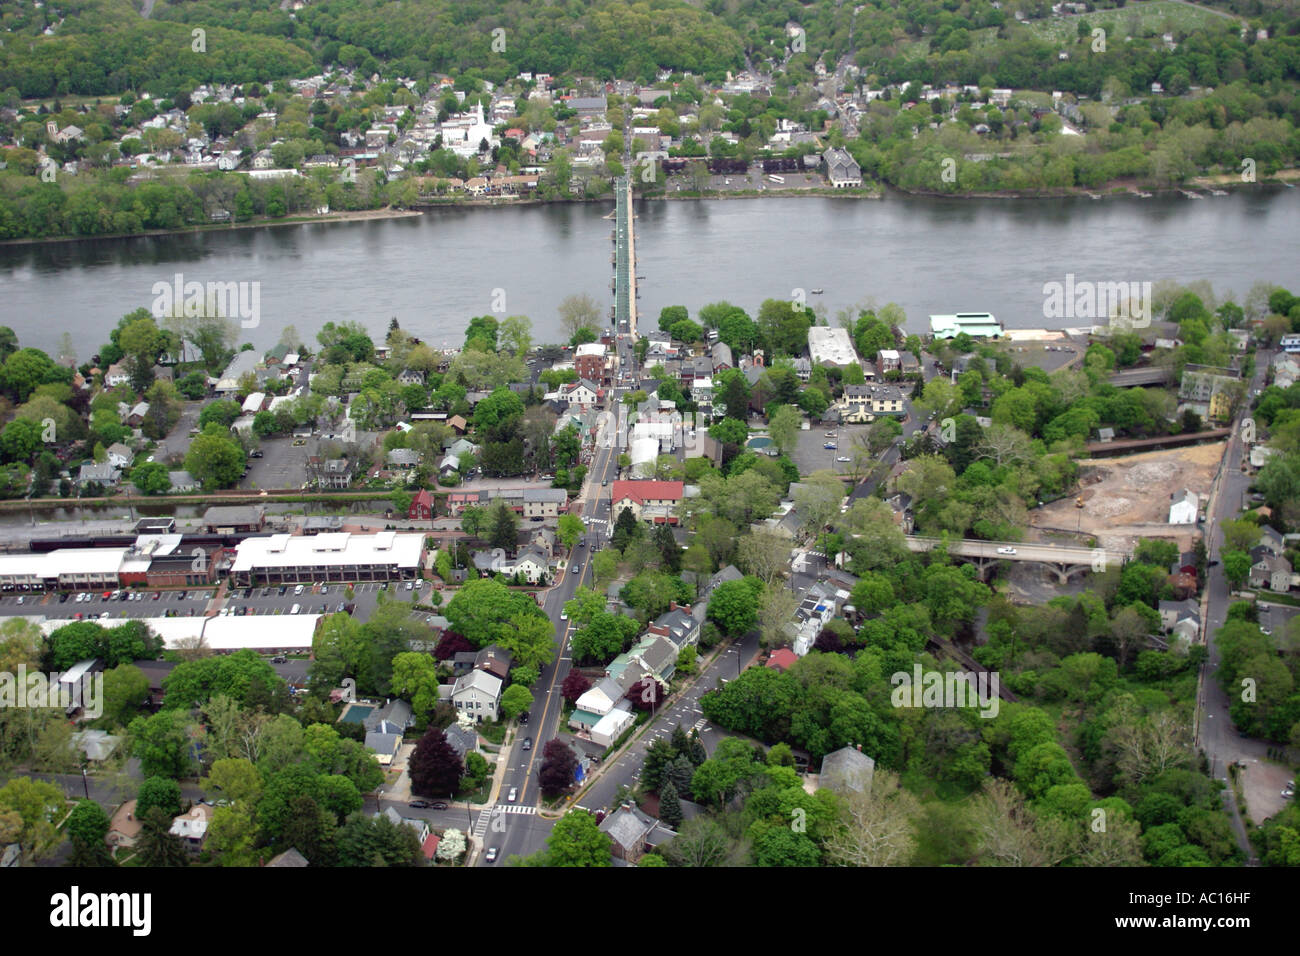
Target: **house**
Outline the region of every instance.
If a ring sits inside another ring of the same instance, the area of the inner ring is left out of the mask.
[[[723,342],[717,342],[712,346],[711,351],[712,370],[715,375],[721,371],[735,367],[731,347]]]
[[[389,766],[398,754],[402,745],[403,735],[397,725],[382,720],[374,730],[370,730],[365,734],[364,743],[365,749],[375,754],[376,761],[382,766]]]
[[[384,706],[369,713],[363,721],[364,728],[368,731],[379,730],[384,723],[396,728],[396,732],[400,734],[414,725],[414,717],[410,704],[400,699],[393,699],[385,702]]]
[[[1282,554],[1285,549],[1285,541],[1283,535],[1268,525],[1262,525],[1260,528],[1260,539],[1259,544],[1265,548],[1270,554],[1277,555]]]
[[[598,387],[595,383],[580,379],[578,382],[570,383],[561,386],[558,392],[561,400],[571,406],[577,405],[584,406],[595,404],[599,397]]]
[[[130,800],[121,805],[113,815],[105,840],[110,848],[129,848],[134,846],[142,829],[142,823],[136,815],[136,800]]]
[[[526,518],[541,518],[557,517],[562,509],[567,505],[568,499],[567,491],[562,488],[529,488],[524,490],[522,515]]]
[[[502,680],[506,680],[513,663],[513,654],[496,644],[492,644],[481,649],[474,655],[474,667],[485,671]]]
[[[397,377],[398,383],[404,385],[417,385],[422,386],[426,384],[426,372],[411,369],[403,369]]]
[[[349,487],[352,481],[352,471],[351,464],[348,458],[327,459],[321,464],[318,479],[318,486],[323,489],[345,489]]]
[[[197,803],[192,806],[188,812],[174,818],[169,833],[180,838],[188,850],[195,853],[200,851],[207,836],[210,823],[215,809],[207,804]]]
[[[874,760],[861,752],[861,746],[847,746],[826,755],[823,759],[819,776],[819,786],[846,796],[848,792],[865,793],[870,791],[874,773]]]
[[[426,489],[420,489],[413,497],[407,516],[409,520],[431,520],[434,515],[434,504],[432,494]]]
[[[1199,514],[1199,499],[1197,494],[1188,489],[1184,489],[1178,494],[1171,496],[1168,523],[1173,524],[1195,524]]]
[[[862,183],[861,167],[844,148],[833,148],[828,150],[822,155],[827,171],[827,179],[834,188],[849,188],[860,187]]]
[[[1098,430],[1098,439],[1100,443],[1109,443],[1113,441],[1115,436],[1114,428],[1110,427],[1103,427]]]
[[[409,471],[419,466],[421,454],[414,449],[404,448],[394,448],[386,455],[386,460],[389,467],[396,470]]]
[[[473,561],[476,569],[483,575],[503,574],[509,577],[520,576],[532,584],[539,583],[549,567],[546,557],[531,548],[524,550],[515,558],[508,558],[503,548],[496,548],[489,551],[479,551],[474,554]]]
[[[610,837],[612,854],[615,859],[629,865],[635,865],[647,851],[672,839],[676,833],[629,802],[620,805],[619,809],[605,818],[598,828]]]
[[[418,840],[422,845],[426,840],[431,832],[427,821],[421,818],[403,817],[396,808],[389,806],[384,809],[382,813],[376,812],[373,817],[385,816],[394,826],[407,826],[415,832]]]
[[[168,476],[171,483],[171,491],[176,492],[188,492],[195,491],[198,487],[198,483],[188,471],[184,470],[178,471],[169,471]]]
[[[1175,601],[1164,600],[1158,601],[1158,610],[1160,617],[1162,630],[1170,632],[1178,622],[1190,618],[1195,621],[1199,621],[1199,614],[1196,602],[1189,599]]]
[[[1271,591],[1282,592],[1289,590],[1292,578],[1292,566],[1286,558],[1279,555],[1263,554],[1251,566],[1248,580],[1251,588],[1266,588]]]
[[[673,601],[670,605],[670,609],[662,614],[648,625],[648,632],[671,641],[679,651],[683,648],[696,643],[700,632],[700,623],[692,614],[691,605],[680,605]]]
[[[468,422],[462,415],[455,415],[450,417],[447,421],[448,426],[452,428],[457,433],[462,435],[468,430]]]
[[[86,464],[81,466],[78,476],[78,484],[83,490],[92,485],[98,485],[102,488],[110,488],[115,487],[119,484],[121,477],[121,469],[110,462]]]
[[[675,671],[678,649],[670,640],[655,634],[646,633],[630,650],[619,655],[606,667],[605,674],[626,689],[647,678],[652,678],[665,687]]]
[[[827,581],[820,580],[815,582],[808,588],[795,612],[795,619],[788,627],[794,636],[792,648],[796,655],[802,657],[810,651],[821,631],[848,599],[850,593]]]
[[[130,379],[130,375],[123,363],[119,362],[110,365],[104,376],[104,383],[106,387],[111,388],[129,383]]]
[[[905,534],[911,534],[914,527],[914,515],[912,507],[912,496],[904,492],[898,492],[884,499],[890,507],[896,524]]]
[[[897,370],[901,371],[902,360],[899,351],[892,349],[881,349],[878,354],[879,369],[883,373],[893,370]]]
[[[782,647],[772,652],[765,666],[783,673],[799,659],[789,648]]]
[[[290,849],[272,858],[266,865],[268,867],[293,867],[297,868],[308,867],[309,863],[305,857],[295,848]]]
[[[452,687],[450,698],[457,711],[469,715],[476,723],[485,720],[496,721],[498,717],[498,707],[502,690],[502,680],[490,673],[476,668],[457,680]]]
[[[106,450],[107,461],[120,469],[124,469],[131,465],[134,458],[134,453],[130,448],[119,442],[115,442]]]
[[[144,422],[149,410],[150,406],[149,402],[139,402],[130,408],[124,419],[125,424],[133,428],[140,427]]]
[[[615,521],[625,507],[629,509],[635,518],[657,524],[678,524],[678,519],[671,511],[682,501],[684,493],[684,483],[680,481],[634,480],[615,480],[612,487],[612,504],[611,513]]]
[[[462,726],[459,722],[453,722],[443,732],[448,743],[457,753],[463,761],[468,753],[477,752],[478,742],[478,734],[476,730]]]

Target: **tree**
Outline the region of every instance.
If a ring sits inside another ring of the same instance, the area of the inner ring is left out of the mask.
[[[460,756],[448,742],[443,730],[432,726],[419,741],[410,759],[409,771],[413,792],[422,795],[454,795],[464,772],[464,767]]]
[[[185,459],[185,469],[208,491],[232,486],[242,477],[245,461],[243,448],[228,436],[220,426],[213,424],[192,441]]]
[[[572,635],[571,646],[574,661],[608,662],[624,650],[629,640],[637,633],[637,623],[634,619],[602,610],[593,616],[589,622]]]
[[[788,405],[782,405],[772,413],[769,419],[769,434],[782,455],[792,451],[796,446],[801,423],[803,418],[798,409]]]
[[[136,843],[137,854],[141,864],[148,867],[176,867],[189,865],[189,855],[180,838],[170,833],[172,819],[160,808],[154,807],[140,817],[142,828]]]
[[[531,329],[531,321],[525,316],[517,315],[507,317],[501,321],[499,331],[500,346],[517,356],[522,356],[530,350],[532,342]]]
[[[707,612],[708,619],[718,624],[727,635],[738,636],[751,630],[757,621],[756,601],[762,585],[757,579],[745,580],[724,582],[716,587],[710,597]]]
[[[134,742],[134,755],[140,758],[142,771],[148,777],[156,776],[178,778],[189,774],[194,757],[194,738],[199,735],[187,711],[176,709],[165,709],[149,717],[136,717],[127,729]]]
[[[465,853],[468,846],[465,835],[461,830],[454,828],[445,830],[439,843],[436,855],[437,859],[442,862],[457,862]]]
[[[588,334],[593,340],[601,327],[600,316],[600,308],[595,299],[586,293],[569,295],[562,300],[557,308],[562,329],[569,335],[571,344]]]
[[[568,550],[572,550],[585,531],[585,526],[580,517],[570,514],[564,514],[559,517],[557,525],[557,534],[563,546]]]
[[[575,773],[578,765],[576,757],[571,749],[559,739],[552,739],[543,748],[543,761],[539,771],[539,781],[543,794],[550,798],[554,798],[567,791],[575,783]]]
[[[570,702],[575,702],[592,687],[591,681],[579,671],[571,670],[562,683],[561,688],[563,697]]]
[[[62,814],[66,801],[62,790],[56,785],[43,781],[35,781],[28,777],[15,777],[0,788],[0,831],[8,830],[7,840],[19,843],[23,857],[29,863],[40,861],[54,851],[62,840],[63,834],[56,828],[57,816]],[[5,817],[10,814],[14,819],[8,820],[12,827],[6,827]]]
[[[150,495],[166,493],[171,487],[171,482],[166,465],[160,462],[147,462],[135,467],[130,474],[132,482],[142,494]]]
[[[153,807],[161,808],[171,819],[181,813],[181,792],[179,784],[175,780],[159,777],[150,777],[141,784],[136,800],[137,806],[137,816],[142,817]]]
[[[516,547],[518,534],[518,517],[511,507],[503,501],[499,501],[491,510],[488,522],[489,529],[488,540],[491,547],[512,550]]]
[[[89,845],[103,845],[111,823],[109,816],[96,801],[83,799],[78,801],[68,818],[65,828],[65,832],[71,840]]]
[[[798,598],[792,590],[777,586],[767,586],[759,599],[758,617],[760,628],[760,641],[764,647],[774,648],[789,642],[789,636],[786,631],[786,626],[793,618],[794,613],[798,606]]]
[[[916,846],[916,821],[921,811],[920,803],[912,794],[900,786],[897,775],[878,767],[873,775],[870,788],[861,792],[850,792],[844,796],[837,827],[826,841],[827,859],[838,866],[901,866],[909,863]]]
[[[505,720],[510,721],[515,719],[533,704],[533,696],[526,688],[517,684],[513,684],[502,693],[499,706],[500,714]]]
[[[670,779],[661,786],[659,794],[659,819],[668,827],[675,830],[682,825],[683,815],[677,788]]]
[[[781,574],[790,564],[790,538],[765,528],[758,528],[736,541],[736,562],[742,570],[767,584],[780,579]]]
[[[555,867],[607,867],[612,865],[611,849],[612,839],[598,828],[594,815],[584,810],[572,810],[556,823],[547,842],[546,864]]]

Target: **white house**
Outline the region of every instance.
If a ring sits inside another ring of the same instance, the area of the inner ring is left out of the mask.
[[[483,670],[475,669],[457,679],[452,689],[451,699],[457,711],[465,714],[477,722],[484,720],[494,721],[498,719],[498,707],[502,691],[502,679]]]
[[[1184,489],[1173,497],[1170,505],[1168,523],[1173,524],[1196,524],[1199,512],[1199,499],[1197,494],[1188,489]]]

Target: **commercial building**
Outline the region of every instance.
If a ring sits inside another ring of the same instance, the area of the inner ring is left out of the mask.
[[[963,332],[972,337],[998,337],[1003,335],[1003,327],[991,313],[972,313],[947,315],[930,315],[931,334],[938,339],[950,339]]]
[[[858,362],[858,358],[847,329],[815,326],[808,330],[808,345],[812,365],[831,365],[842,368]]]
[[[333,533],[297,536],[282,534],[244,539],[236,548],[231,572],[236,586],[247,587],[255,583],[377,581],[415,579],[423,562],[424,535],[386,531],[373,534]]]

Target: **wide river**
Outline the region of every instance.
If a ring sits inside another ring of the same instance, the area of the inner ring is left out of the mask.
[[[1230,290],[1240,302],[1256,280],[1300,289],[1300,189],[1260,188],[1223,197],[1032,200],[954,200],[891,196],[882,201],[809,198],[638,203],[636,229],[642,327],[653,327],[661,307],[680,303],[692,310],[724,298],[754,313],[763,298],[789,298],[795,289],[824,289],[807,301],[825,310],[832,325],[838,310],[870,300],[901,304],[911,331],[925,331],[929,313],[992,311],[1009,329],[1089,325],[1088,319],[1045,319],[1043,285],[1073,274],[1077,283],[1209,279],[1220,294]],[[436,209],[416,218],[299,225],[156,237],[0,247],[0,323],[14,327],[22,343],[55,352],[62,332],[71,332],[79,361],[88,360],[123,313],[154,302],[153,286],[181,274],[186,282],[260,282],[260,322],[241,332],[241,340],[269,348],[289,323],[309,340],[325,321],[360,320],[380,341],[391,317],[436,347],[460,345],[468,318],[497,310],[531,317],[536,341],[561,340],[556,306],[567,294],[589,292],[606,310],[611,304],[611,203]]]

